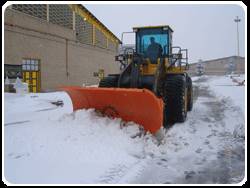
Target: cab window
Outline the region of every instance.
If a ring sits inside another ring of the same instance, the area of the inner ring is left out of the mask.
[[[169,47],[168,40],[168,35],[167,31],[164,31],[161,29],[156,28],[158,29],[147,29],[140,31],[137,32],[136,40],[137,44],[136,49],[137,52],[145,57],[149,56],[148,55],[147,51],[153,46],[157,48],[161,48],[161,53],[160,55],[164,56],[168,55],[168,45]]]

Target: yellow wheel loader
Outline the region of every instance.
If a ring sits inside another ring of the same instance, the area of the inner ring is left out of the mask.
[[[65,87],[64,90],[68,93],[72,100],[74,110],[85,108],[93,108],[108,116],[121,118],[125,121],[133,121],[142,126],[145,130],[155,134],[162,126],[166,127],[176,122],[183,122],[186,120],[187,112],[192,109],[193,102],[192,81],[187,73],[188,65],[188,51],[179,47],[172,47],[172,36],[173,30],[167,25],[159,26],[137,27],[133,28],[136,37],[135,48],[128,48],[123,51],[123,54],[116,56],[116,60],[122,64],[120,74],[111,74],[101,80],[98,88],[88,87]]]

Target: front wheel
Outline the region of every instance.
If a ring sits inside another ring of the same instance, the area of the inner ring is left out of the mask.
[[[193,93],[192,80],[188,75],[187,78],[187,89],[188,89],[187,93],[188,91],[187,96],[187,110],[190,111],[192,110],[193,106]]]
[[[164,108],[164,126],[166,127],[170,124],[177,122],[183,122],[186,120],[187,112],[187,94],[186,77],[183,75],[171,75],[166,78],[166,80],[164,88],[164,97],[163,97],[165,105]]]

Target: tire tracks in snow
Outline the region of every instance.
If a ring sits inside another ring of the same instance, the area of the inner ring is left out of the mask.
[[[214,95],[211,92],[208,87],[200,85],[199,88],[198,97],[203,97],[209,100],[202,102],[208,109],[208,113],[206,117],[201,117],[200,119],[205,122],[208,122],[208,126],[211,132],[204,141],[204,144],[208,145],[209,149],[213,150],[215,146],[208,141],[212,137],[217,137],[220,143],[216,152],[215,159],[209,161],[204,165],[197,171],[191,171],[184,173],[187,175],[184,177],[180,177],[176,179],[175,183],[197,183],[201,184],[208,183],[221,183],[225,184],[234,183],[239,183],[244,177],[244,164],[245,157],[244,136],[236,134],[234,129],[233,134],[227,127],[230,122],[226,120],[229,118],[229,114],[235,117],[239,117],[239,126],[244,127],[244,115],[239,108],[235,107],[229,99],[225,97],[221,99],[219,99]],[[202,153],[202,148],[199,148],[198,153]],[[204,158],[202,162],[206,162],[206,158]],[[236,128],[237,124],[233,126]],[[232,124],[234,123],[232,120]]]
[[[196,183],[200,184],[211,183],[238,183],[244,178],[244,136],[240,136],[229,130],[227,126],[235,127],[233,120],[231,125],[229,120],[230,116],[239,118],[239,125],[244,126],[244,116],[232,103],[228,98],[224,98],[220,99],[215,96],[208,86],[203,84],[207,79],[207,78],[194,84],[194,99],[196,107],[194,105],[194,110],[188,114],[188,118],[186,122],[182,124],[175,124],[166,135],[166,143],[164,146],[165,154],[152,157],[148,162],[143,165],[138,164],[137,168],[141,170],[133,171],[127,170],[128,176],[125,172],[124,175],[128,177],[126,183],[164,183],[171,184],[178,183],[183,184]],[[184,134],[180,134],[180,130],[186,133]],[[199,137],[201,138],[196,140],[195,137]],[[121,176],[119,180],[124,180]],[[176,129],[180,129],[177,131],[173,131]]]

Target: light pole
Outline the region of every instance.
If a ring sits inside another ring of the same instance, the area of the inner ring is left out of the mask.
[[[238,23],[242,20],[238,18],[238,15],[235,20],[234,18],[235,23],[236,21],[237,27],[237,54],[239,57],[239,36]]]

